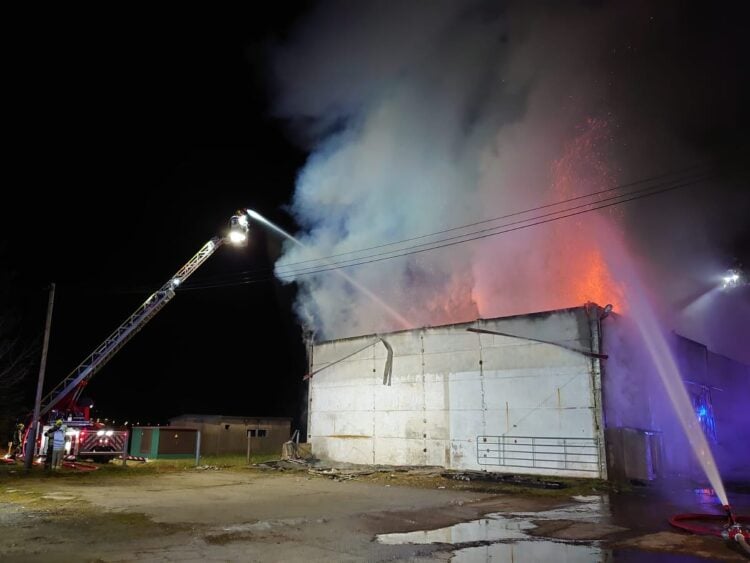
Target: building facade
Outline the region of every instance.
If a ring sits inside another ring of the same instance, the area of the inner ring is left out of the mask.
[[[364,464],[415,465],[441,466],[447,468],[576,476],[607,477],[604,462],[598,332],[600,308],[588,312],[579,308],[552,312],[391,333],[380,338],[369,336],[320,343],[313,347],[313,375],[310,380],[308,440],[312,443],[313,454],[320,458]],[[390,354],[392,371],[384,377]],[[472,328],[489,332],[469,332]]]
[[[283,443],[290,439],[292,418],[278,417],[252,417],[213,415],[185,414],[169,419],[170,426],[195,429],[201,431],[201,455],[211,455],[264,454],[281,453]]]
[[[656,375],[644,366],[636,341],[628,342],[630,331],[626,321],[594,303],[581,307],[531,314],[314,343],[310,348],[311,374],[309,381],[308,438],[316,458],[358,464],[437,466],[453,469],[577,477],[651,479],[683,470],[688,454],[667,412]],[[713,421],[724,420],[724,435],[742,424],[726,413]],[[747,366],[735,365],[733,378],[748,376]],[[701,390],[717,378],[705,372]],[[714,399],[717,405],[728,398]],[[681,453],[671,456],[673,447]]]
[[[137,426],[132,428],[132,437],[130,443],[130,455],[150,459],[190,459],[195,457],[197,442],[197,430],[191,428],[177,427],[143,427]]]

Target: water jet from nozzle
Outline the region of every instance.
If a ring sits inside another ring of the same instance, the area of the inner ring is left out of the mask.
[[[353,286],[386,311],[391,317],[397,321],[402,329],[407,329],[412,328],[414,324],[401,315],[365,286],[355,280],[340,269],[333,269],[332,271],[343,278]],[[272,230],[291,241],[302,248],[309,248],[295,237],[267,219],[252,209],[246,209],[245,211],[249,217],[263,224]],[[322,257],[320,260],[330,266],[335,266],[334,264]]]

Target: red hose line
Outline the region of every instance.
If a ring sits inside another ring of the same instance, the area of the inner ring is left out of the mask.
[[[96,465],[72,461],[65,461],[62,465],[67,468],[72,469],[84,471],[93,471],[99,469]],[[11,464],[16,464],[16,460],[9,458],[5,458],[0,458],[0,463]],[[42,465],[44,464],[35,462],[34,465]]]
[[[669,523],[673,526],[695,534],[707,535],[711,535],[722,538],[723,529],[718,529],[702,526],[696,523],[691,523],[692,520],[704,521],[708,520],[715,521],[720,521],[728,524],[729,522],[727,515],[713,514],[688,513],[671,516]],[[735,522],[742,524],[750,523],[750,517],[744,516],[734,516]]]

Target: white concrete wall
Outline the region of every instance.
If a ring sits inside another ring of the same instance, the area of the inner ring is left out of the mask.
[[[319,372],[311,379],[309,440],[316,456],[322,459],[361,464],[416,465],[548,475],[600,477],[590,358],[559,346],[510,337],[472,333],[465,329],[471,326],[556,342],[589,351],[590,339],[584,312],[578,309],[394,333],[383,336],[394,349],[392,385],[382,385],[387,351],[381,342]],[[313,349],[313,370],[322,368],[375,341],[373,336],[318,343]],[[534,454],[510,453],[534,449]],[[506,456],[494,453],[504,448]]]

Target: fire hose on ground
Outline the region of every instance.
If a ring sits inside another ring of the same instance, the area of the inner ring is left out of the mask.
[[[74,460],[68,461],[67,460],[62,463],[63,467],[80,471],[93,471],[99,469],[96,465],[88,463],[79,462]],[[13,465],[17,463],[16,459],[8,457],[0,457],[0,463],[11,465]],[[33,465],[38,466],[44,466],[44,461],[34,461]]]
[[[729,505],[722,506],[726,514],[713,514],[691,513],[674,515],[669,520],[670,524],[675,527],[698,535],[711,535],[728,540],[736,541],[746,553],[750,555],[750,530],[746,524],[750,524],[750,517],[744,516],[736,516]],[[724,522],[724,526],[720,528],[702,523],[707,521],[712,522],[720,521]]]

